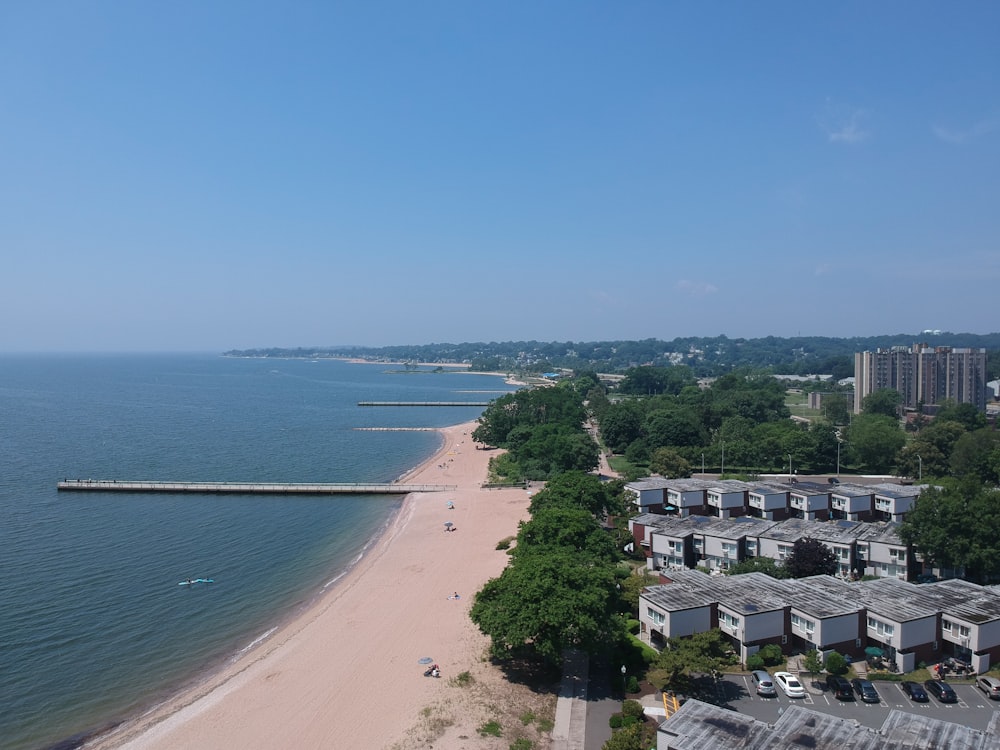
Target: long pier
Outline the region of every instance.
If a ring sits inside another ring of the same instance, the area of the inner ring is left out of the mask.
[[[421,402],[401,401],[361,401],[356,404],[360,406],[454,406],[477,407],[484,407],[489,406],[489,402],[453,401]]]
[[[122,492],[133,493],[165,493],[222,494],[283,494],[331,495],[336,494],[400,495],[416,492],[444,492],[457,490],[455,485],[415,484],[396,483],[380,484],[348,483],[275,483],[123,481],[90,479],[67,479],[57,483],[58,491]]]

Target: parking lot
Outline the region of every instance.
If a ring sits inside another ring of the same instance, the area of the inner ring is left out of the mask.
[[[941,704],[931,697],[927,703],[912,702],[896,682],[874,682],[881,699],[881,703],[864,703],[859,699],[842,701],[835,698],[829,691],[821,678],[811,679],[803,674],[799,678],[806,687],[805,698],[789,699],[779,688],[777,697],[759,697],[749,682],[749,675],[726,675],[716,684],[720,705],[764,721],[773,722],[789,704],[794,703],[810,709],[844,718],[857,720],[860,724],[874,728],[880,727],[891,709],[896,709],[955,723],[977,729],[986,729],[995,713],[1000,713],[1000,701],[991,700],[973,685],[952,684],[959,699],[956,704]]]

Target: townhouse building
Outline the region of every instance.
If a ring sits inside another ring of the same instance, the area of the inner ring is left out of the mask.
[[[695,570],[662,571],[660,585],[648,587],[640,594],[640,638],[659,649],[670,638],[719,627],[743,662],[765,644],[778,643],[786,652],[817,650],[825,654],[835,651],[854,659],[862,659],[875,648],[899,672],[913,671],[922,662],[931,664],[951,656],[970,664],[973,672],[984,672],[1000,661],[1000,587],[982,586],[963,581],[951,580],[928,584],[912,584],[894,578],[849,582],[826,575],[794,580],[778,580],[761,573],[717,577]]]

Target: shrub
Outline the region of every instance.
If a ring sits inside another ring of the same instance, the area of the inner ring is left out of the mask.
[[[625,700],[622,709],[622,714],[625,716],[638,717],[644,717],[644,709],[641,703],[635,700]]]
[[[758,652],[747,657],[746,664],[747,669],[751,671],[759,670],[764,668],[765,664],[763,659]]]
[[[776,644],[767,644],[760,649],[758,653],[766,665],[770,666],[774,666],[784,661],[784,656],[780,647]]]
[[[639,693],[639,685],[637,677],[633,676],[629,676],[627,680],[626,693]]]
[[[510,750],[532,750],[534,744],[529,740],[525,738],[519,738],[509,746]]]
[[[478,729],[479,734],[484,736],[488,735],[497,737],[501,737],[501,725],[496,721],[489,721]]]
[[[534,713],[529,710],[521,715],[520,719],[523,725],[527,725],[532,723],[536,717]]]
[[[848,671],[849,665],[846,659],[835,650],[826,656],[825,663],[825,669],[831,674],[842,675]]]
[[[499,541],[496,546],[496,550],[508,550],[516,538],[515,536],[507,536]]]
[[[623,715],[615,713],[611,716],[609,720],[609,725],[611,729],[617,729],[621,728],[623,719]]]

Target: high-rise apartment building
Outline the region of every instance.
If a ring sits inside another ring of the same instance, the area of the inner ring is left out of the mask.
[[[987,398],[986,371],[986,349],[930,347],[925,344],[916,344],[911,347],[896,347],[855,354],[855,394],[854,413],[860,413],[863,400],[866,396],[882,388],[896,389],[901,395],[903,408],[916,408],[921,405],[936,405],[948,398],[957,403],[972,403],[979,411],[985,411]]]

